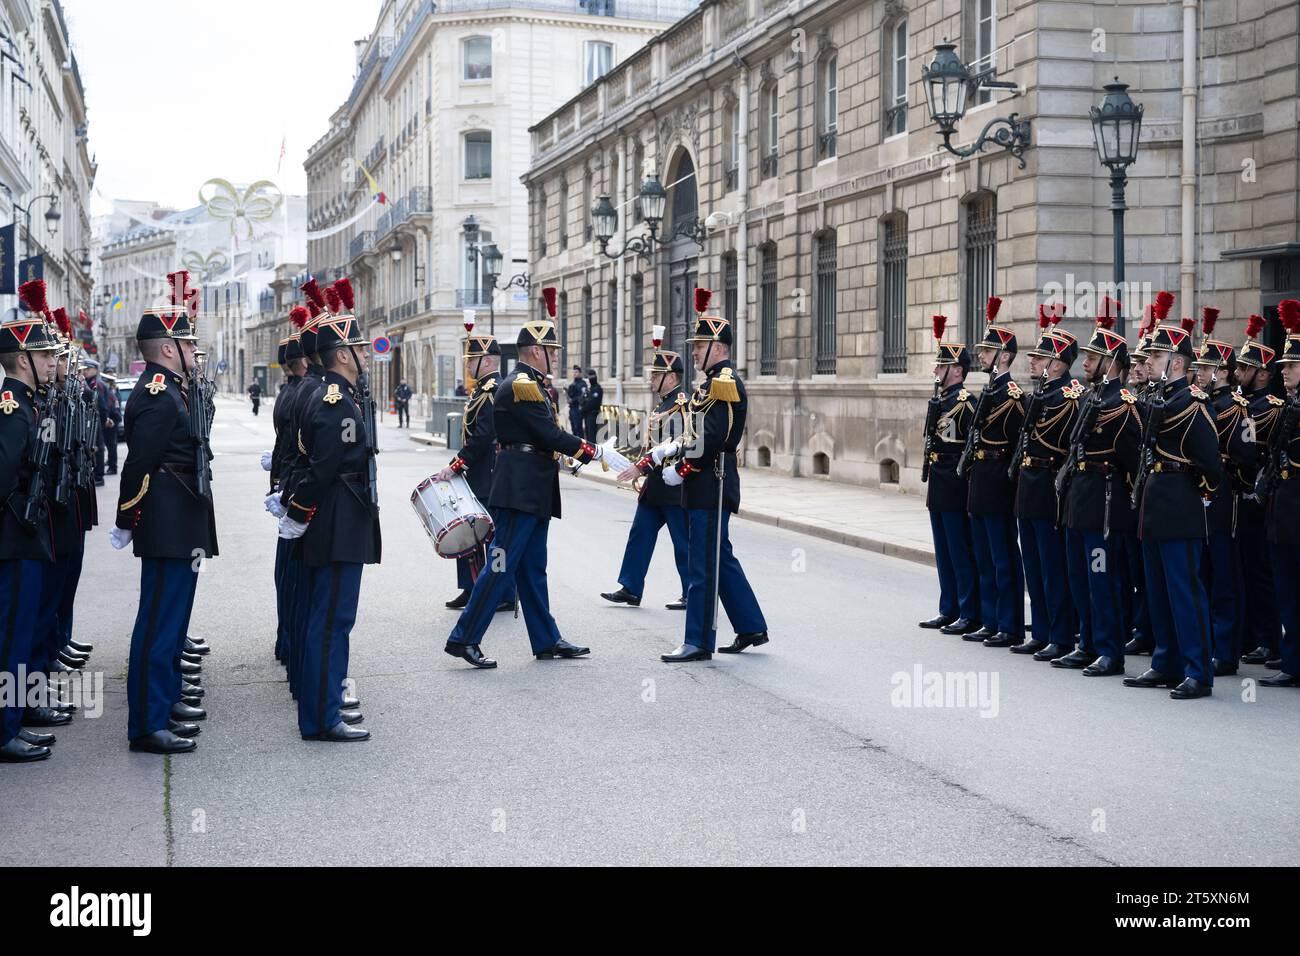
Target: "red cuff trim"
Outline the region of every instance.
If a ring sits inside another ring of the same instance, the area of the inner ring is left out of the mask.
[[[635,467],[644,474],[650,471],[655,467],[651,456],[645,455],[635,463]]]
[[[586,441],[582,441],[578,456],[583,462],[589,462],[596,459],[597,455],[597,448]]]
[[[305,516],[300,523],[308,523],[317,511],[317,507],[313,506],[309,508],[303,506],[295,501],[291,500],[288,504],[290,508],[295,508],[305,513]],[[295,517],[290,520],[300,520]]]
[[[697,473],[701,470],[689,461],[681,461],[676,467],[677,473],[684,478],[692,474]]]
[[[454,472],[459,475],[466,469],[466,462],[458,455],[450,462],[448,467]]]

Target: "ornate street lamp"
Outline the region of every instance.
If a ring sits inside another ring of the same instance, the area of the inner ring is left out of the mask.
[[[1007,117],[994,117],[988,121],[973,144],[962,149],[951,144],[957,125],[965,115],[967,100],[981,89],[1019,90],[1016,83],[995,80],[995,66],[974,74],[957,55],[955,45],[946,40],[935,46],[935,57],[931,64],[923,64],[922,75],[929,111],[943,138],[942,148],[961,159],[982,151],[989,144],[1001,146],[1017,159],[1021,169],[1025,168],[1023,152],[1031,143],[1031,125],[1014,112]]]
[[[480,242],[481,231],[477,219],[471,213],[462,223],[467,249],[467,260],[474,265],[476,273],[481,260],[483,276],[487,283],[487,294],[490,317],[489,333],[495,334],[495,313],[493,292],[516,287],[528,290],[532,282],[529,273],[523,272],[512,276],[502,285],[498,284],[502,271],[504,256],[495,242]]]
[[[622,250],[612,254],[607,247],[618,227],[618,214],[608,195],[601,195],[592,209],[593,232],[603,255],[616,260],[630,252],[651,260],[656,246],[669,246],[679,237],[689,238],[703,249],[706,231],[698,217],[686,218],[676,224],[670,234],[661,238],[658,233],[666,208],[667,194],[657,175],[653,173],[648,175],[642,184],[638,196],[643,218],[647,225],[650,235],[631,238],[626,241]]]
[[[1122,290],[1125,279],[1124,219],[1126,207],[1125,196],[1127,167],[1136,161],[1144,106],[1134,103],[1127,92],[1128,86],[1115,77],[1114,82],[1104,86],[1106,94],[1100,106],[1090,108],[1090,116],[1095,143],[1100,162],[1110,170],[1111,204],[1113,215],[1113,278],[1117,296],[1123,298]],[[1117,319],[1117,333],[1122,336],[1126,334],[1122,310]]]

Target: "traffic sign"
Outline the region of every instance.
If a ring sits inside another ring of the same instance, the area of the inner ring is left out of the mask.
[[[383,355],[389,352],[391,345],[390,340],[384,336],[379,336],[374,339],[372,343],[372,349],[375,355]]]
[[[224,375],[229,369],[229,365],[228,361],[224,359],[220,359],[217,364],[217,372]]]

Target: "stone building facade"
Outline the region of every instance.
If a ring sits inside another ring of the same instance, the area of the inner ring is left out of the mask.
[[[743,454],[745,464],[857,483],[918,489],[924,408],[933,382],[931,315],[949,316],[949,339],[970,340],[982,332],[986,297],[995,293],[1023,343],[1032,338],[1038,303],[1064,300],[1067,328],[1085,334],[1113,275],[1109,176],[1097,158],[1088,112],[1117,74],[1145,110],[1140,150],[1127,185],[1126,311],[1133,316],[1160,288],[1178,292],[1181,313],[1194,316],[1204,304],[1222,309],[1219,332],[1238,339],[1248,313],[1263,311],[1270,319],[1265,338],[1278,340],[1275,304],[1300,286],[1297,210],[1297,5],[1289,0],[1192,0],[1188,3],[1015,0],[704,0],[697,9],[533,127],[533,161],[528,173],[535,310],[544,284],[559,287],[566,364],[594,365],[627,405],[646,406],[648,332],[655,321],[668,326],[669,345],[680,348],[690,321],[690,288],[706,285],[736,329],[738,362],[753,402]],[[926,103],[921,70],[947,38],[965,62],[990,67],[1019,90],[976,94],[952,142],[968,146],[989,120],[1015,112],[1032,124],[1024,166],[997,145],[964,159],[945,152]],[[679,237],[647,258],[629,253],[611,259],[581,234],[590,193],[608,193],[621,214],[611,253],[645,231],[634,200],[646,172],[657,172],[669,193],[662,235],[691,220],[706,226],[702,243]]]
[[[309,271],[321,281],[350,275],[368,335],[386,334],[394,344],[391,363],[377,365],[376,389],[386,396],[402,377],[419,393],[450,394],[455,389],[464,308],[476,309],[480,329],[514,330],[528,313],[528,293],[517,288],[493,293],[479,268],[470,263],[462,223],[473,214],[486,241],[494,242],[504,255],[502,282],[528,271],[527,194],[519,182],[531,159],[529,125],[690,9],[695,0],[420,0],[382,0],[372,35],[357,44],[357,73],[350,96],[329,119],[329,130],[311,149],[305,164],[309,187]],[[374,189],[384,192],[385,203],[373,201]]]

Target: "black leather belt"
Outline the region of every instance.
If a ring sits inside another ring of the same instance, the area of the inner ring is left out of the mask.
[[[340,480],[351,482],[363,482],[368,480],[368,476],[360,473],[345,473],[337,475]]]
[[[1159,461],[1154,464],[1152,469],[1155,473],[1170,474],[1190,474],[1193,470],[1190,466],[1182,463],[1167,461]]]
[[[518,451],[548,457],[552,457],[553,452],[538,447],[529,443],[502,443],[497,445],[499,450],[505,450]]]
[[[957,453],[946,453],[932,452],[930,458],[932,463],[939,463],[956,462],[961,456]]]
[[[977,460],[999,460],[1007,458],[1010,453],[1006,450],[987,450],[981,449],[974,452],[973,457]]]
[[[1107,462],[1085,461],[1078,462],[1078,470],[1082,472],[1095,472],[1104,476],[1108,476],[1114,473],[1117,467],[1114,464]]]
[[[1044,458],[1029,456],[1027,455],[1022,458],[1021,469],[1057,469],[1058,463],[1051,458]]]
[[[158,470],[160,472],[166,472],[174,474],[180,474],[191,475],[195,474],[195,466],[191,463],[163,463]]]

